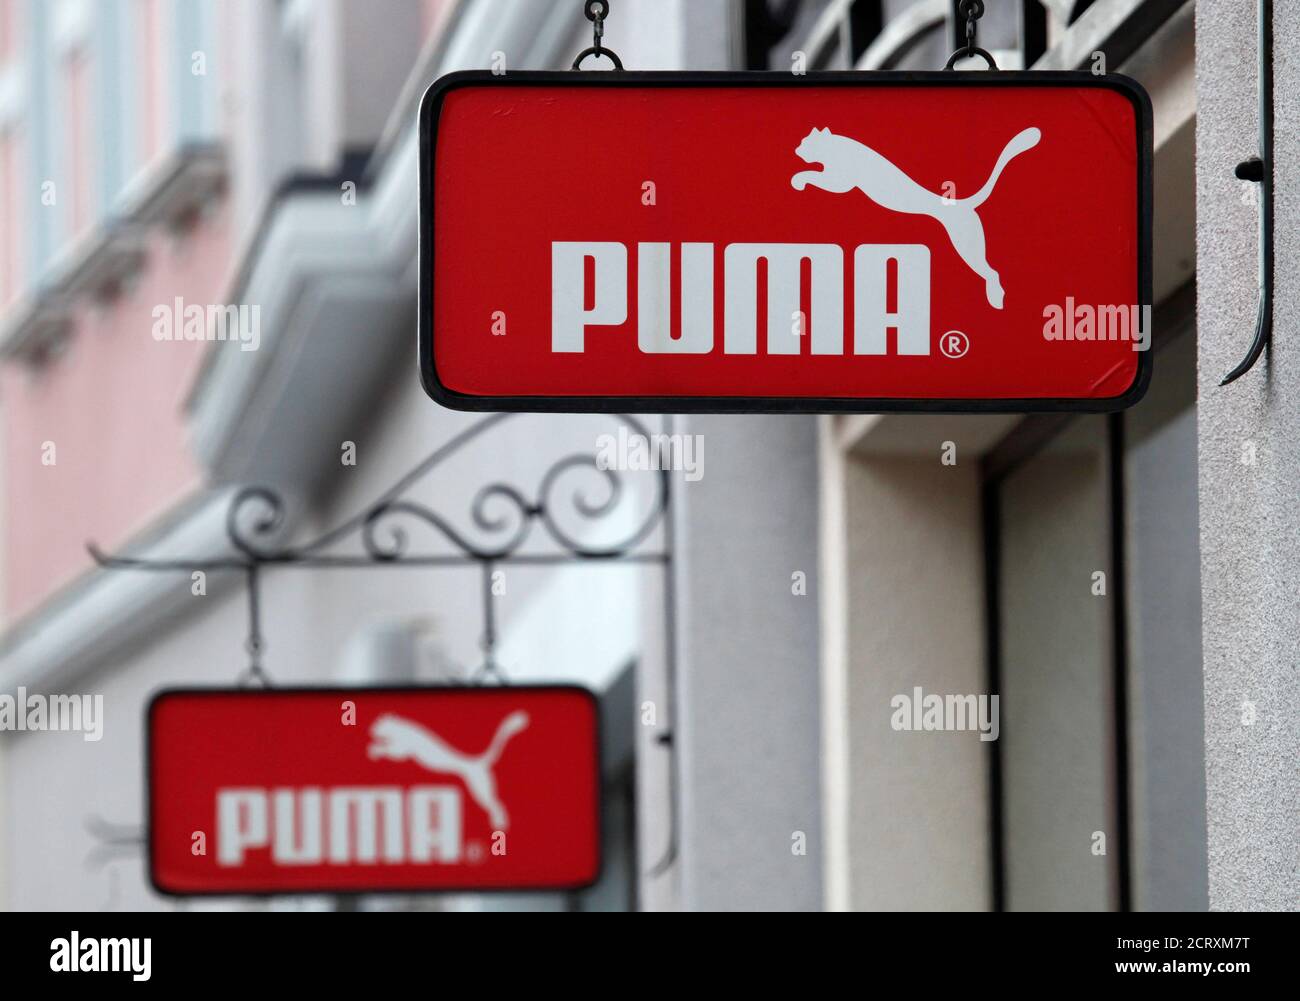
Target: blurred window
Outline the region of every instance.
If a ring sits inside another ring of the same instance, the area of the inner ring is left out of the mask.
[[[965,20],[958,15],[959,0],[745,0],[746,65],[751,69],[787,70],[795,53],[802,53],[806,70],[885,69],[941,69],[954,49],[965,44]],[[1043,0],[1006,0],[988,4],[978,27],[977,44],[991,51],[1002,69],[1029,67],[1046,51],[1051,28],[1061,29],[1089,4],[1084,0],[1075,0],[1073,12]]]
[[[96,169],[94,145],[91,141],[90,91],[89,87],[90,59],[84,46],[78,46],[67,54],[64,61],[63,75],[66,116],[66,175],[70,183],[69,235],[74,236],[82,232],[91,221],[92,181]]]

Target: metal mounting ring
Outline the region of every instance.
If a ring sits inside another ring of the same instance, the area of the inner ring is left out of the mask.
[[[950,71],[954,70],[956,62],[960,59],[977,56],[982,57],[987,64],[988,70],[998,71],[998,67],[993,57],[989,52],[982,48],[975,46],[968,48],[958,49],[951,55],[944,69]]]
[[[616,71],[623,71],[624,67],[620,59],[614,51],[604,46],[599,47],[593,46],[585,49],[577,55],[572,65],[572,70],[580,70],[580,64],[589,56],[605,56],[610,59]]]
[[[609,5],[608,0],[588,0],[584,5],[584,12],[587,19],[593,21],[602,20],[608,16],[609,10]]]

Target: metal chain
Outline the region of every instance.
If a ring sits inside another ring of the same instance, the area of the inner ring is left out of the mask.
[[[959,13],[966,18],[965,32],[967,41],[966,52],[967,56],[974,55],[976,47],[975,42],[977,21],[983,15],[985,10],[983,0],[960,0],[959,7]]]
[[[978,56],[984,59],[990,70],[998,70],[996,64],[991,54],[976,44],[977,22],[986,10],[983,0],[960,0],[958,7],[958,15],[965,18],[965,46],[956,50],[948,60],[945,70],[953,70],[957,60]]]
[[[614,51],[603,45],[604,23],[609,13],[609,0],[587,0],[584,4],[584,14],[593,24],[593,45],[582,51],[574,60],[572,68],[578,70],[583,60],[589,56],[599,57],[604,56],[610,60],[617,71],[623,71],[622,62]]]
[[[585,14],[593,23],[593,46],[599,54],[602,47],[602,41],[604,33],[604,23],[609,11],[609,6],[607,0],[589,0],[585,5]]]
[[[483,629],[481,645],[485,659],[478,669],[470,678],[470,684],[482,684],[490,679],[502,684],[508,684],[508,679],[496,659],[496,649],[497,639],[495,602],[496,596],[493,589],[495,568],[494,562],[489,560],[482,563]]]
[[[240,687],[255,685],[270,687],[271,682],[261,663],[261,656],[265,647],[261,631],[259,566],[253,562],[247,568],[247,582],[249,621],[249,630],[246,645],[246,650],[249,656],[249,667],[236,679]]]

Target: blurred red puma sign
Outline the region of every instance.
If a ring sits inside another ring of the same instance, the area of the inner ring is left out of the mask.
[[[1128,78],[1077,73],[512,73],[445,76],[427,91],[421,110],[420,344],[423,383],[434,400],[456,409],[583,411],[1108,411],[1136,403],[1150,378],[1152,112],[1145,92]]]
[[[580,688],[512,686],[392,689],[173,690],[153,700],[148,717],[149,836],[150,870],[155,888],[172,895],[579,888],[595,881],[600,866],[599,767],[596,701]]]

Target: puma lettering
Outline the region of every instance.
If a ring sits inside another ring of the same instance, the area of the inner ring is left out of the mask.
[[[757,354],[761,337],[768,355],[803,354],[802,341],[809,340],[812,355],[839,355],[845,352],[844,250],[837,244],[766,243],[732,243],[723,248],[724,304],[724,354]],[[863,244],[853,252],[853,354],[885,355],[889,329],[897,330],[897,354],[926,356],[930,350],[930,251],[923,245]],[[644,354],[704,354],[714,350],[714,243],[687,243],[680,246],[680,334],[673,337],[670,317],[672,245],[667,243],[637,244],[638,321],[637,344]],[[588,326],[622,326],[628,316],[628,250],[623,244],[606,242],[556,242],[552,244],[552,352],[584,353]],[[801,273],[803,261],[810,261],[810,338],[791,320],[800,310],[804,290]],[[767,269],[766,309],[760,314],[757,303],[760,261]],[[594,261],[592,288],[586,283],[587,259]],[[891,283],[897,305],[887,307]],[[897,271],[892,283],[889,277],[891,266]]]
[[[217,792],[217,864],[226,868],[245,865],[250,852],[269,849],[270,859],[277,866],[404,864],[410,862],[457,863],[461,857],[461,794],[455,786],[402,786],[314,788],[223,788]]]

